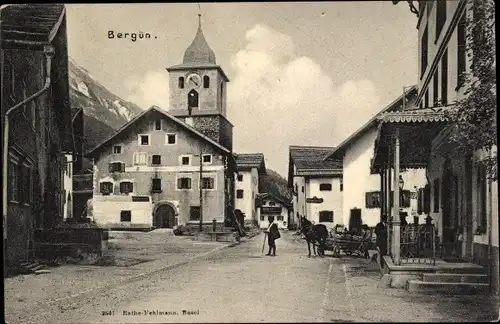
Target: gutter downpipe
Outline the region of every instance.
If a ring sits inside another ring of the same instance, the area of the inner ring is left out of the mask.
[[[9,141],[9,114],[31,101],[37,98],[49,89],[51,84],[51,67],[52,59],[55,54],[55,48],[51,45],[44,45],[44,52],[46,59],[46,70],[45,85],[39,91],[7,110],[4,116],[4,124],[3,147],[3,182],[2,186],[3,190],[3,209],[4,241],[7,237],[7,219],[8,207],[7,203],[8,175],[8,163]],[[2,59],[3,57],[3,51],[2,53]]]

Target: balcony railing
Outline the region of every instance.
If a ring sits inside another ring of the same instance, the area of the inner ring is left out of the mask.
[[[410,224],[400,227],[400,260],[401,264],[430,264],[435,265],[436,261],[436,248],[439,244],[435,226],[431,224],[430,225],[426,224],[419,225],[415,224]],[[389,225],[389,242],[392,243],[392,235],[393,228]]]

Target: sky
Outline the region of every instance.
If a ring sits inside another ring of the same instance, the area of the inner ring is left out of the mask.
[[[392,101],[402,94],[403,86],[417,84],[417,19],[404,2],[394,6],[391,1],[344,1],[340,2],[246,3],[155,3],[133,4],[67,4],[67,18],[69,55],[113,93],[146,109],[155,104],[168,110],[168,76],[167,67],[181,63],[184,52],[194,38],[198,24],[198,11],[202,12],[202,27],[206,40],[215,53],[217,61],[230,79],[228,86],[228,119],[233,123],[233,148],[236,153],[264,153],[267,167],[287,176],[289,145],[336,146]],[[151,39],[108,39],[109,31],[125,33],[150,33]]]

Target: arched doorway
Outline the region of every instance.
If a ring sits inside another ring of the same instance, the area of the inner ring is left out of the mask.
[[[442,182],[442,192],[441,196],[442,210],[443,240],[445,252],[448,256],[455,255],[459,252],[456,242],[459,227],[458,216],[458,206],[459,202],[458,193],[458,180],[453,171],[452,163],[450,159],[446,159],[443,167]]]
[[[154,211],[153,218],[153,226],[157,228],[172,228],[176,225],[175,222],[175,211],[173,207],[169,204],[165,203],[157,206]]]

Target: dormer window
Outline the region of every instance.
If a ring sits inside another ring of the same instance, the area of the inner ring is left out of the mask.
[[[184,88],[184,77],[179,77],[178,82],[178,87],[182,89]]]
[[[209,88],[210,84],[210,80],[209,76],[204,76],[203,79],[203,87],[205,88]]]

